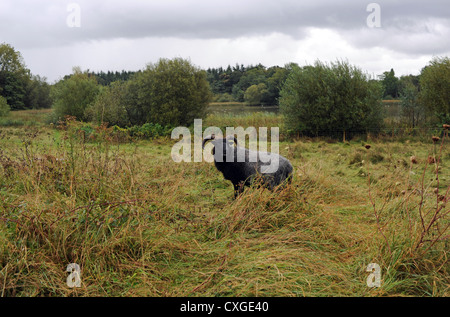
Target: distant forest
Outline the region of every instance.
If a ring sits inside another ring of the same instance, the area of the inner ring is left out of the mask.
[[[130,79],[136,72],[134,71],[128,71],[122,70],[121,72],[115,71],[111,71],[103,72],[105,71],[95,72],[87,72],[91,75],[93,75],[96,77],[98,84],[102,85],[103,86],[107,86],[116,81],[126,81]],[[65,77],[65,78],[70,76],[70,75]]]
[[[268,68],[260,64],[247,66],[237,64],[233,67],[229,65],[228,67],[210,68],[206,69],[207,81],[209,82],[211,90],[214,96],[213,101],[220,102],[246,102],[250,104],[260,105],[277,105],[280,90],[289,73],[290,65],[283,67],[275,66]],[[116,71],[98,72],[87,72],[95,77],[100,85],[107,86],[116,81],[128,81],[136,72],[123,70],[120,72]],[[69,74],[63,78],[66,79],[71,76]]]

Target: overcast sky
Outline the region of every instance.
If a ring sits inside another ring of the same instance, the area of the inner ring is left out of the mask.
[[[246,65],[262,63],[266,67],[294,62],[300,65],[312,64],[316,60],[327,61],[346,60],[372,75],[376,76],[393,68],[398,76],[405,74],[417,74],[435,56],[450,56],[450,0],[391,0],[377,1],[351,0],[316,0],[312,1],[276,0],[225,0],[220,1],[192,0],[93,0],[89,1],[41,0],[0,0],[0,43],[5,42],[21,52],[27,66],[33,74],[44,76],[51,82],[71,73],[73,66],[80,66],[82,70],[101,71],[139,70],[161,58],[180,57],[190,59],[193,64],[203,68],[242,64]],[[376,3],[375,9],[367,6],[371,3]]]

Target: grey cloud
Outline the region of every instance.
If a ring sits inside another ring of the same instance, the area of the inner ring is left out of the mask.
[[[354,46],[360,48],[367,48],[380,47],[410,55],[433,55],[448,54],[450,51],[450,21],[438,18],[430,18],[417,21],[409,18],[405,18],[395,23],[382,23],[382,27],[372,29],[366,28],[342,31],[342,36],[350,43]]]
[[[288,34],[296,38],[302,37],[305,33],[301,30],[308,26],[325,27],[349,27],[356,24],[364,23],[365,14],[364,12],[365,6],[360,4],[349,7],[345,7],[340,3],[330,5],[325,1],[318,1],[313,4],[304,4],[298,1],[230,1],[220,4],[216,2],[182,1],[164,5],[146,6],[142,5],[126,7],[117,11],[103,11],[95,9],[88,11],[88,18],[93,20],[95,15],[102,21],[109,21],[100,25],[93,25],[92,29],[85,31],[93,36],[113,36],[132,37],[157,36],[191,38],[230,38],[266,34],[273,32]],[[355,13],[359,13],[360,18],[355,18]]]
[[[109,1],[102,5],[96,5],[89,2],[81,2],[85,29],[83,36],[94,38],[115,37],[147,37],[151,36],[193,38],[232,38],[277,32],[287,34],[297,38],[301,37],[305,34],[301,30],[308,27],[327,28],[342,30],[365,28],[368,14],[366,8],[370,1],[365,2],[360,0],[344,1],[330,1],[318,0],[309,2],[288,0],[271,1],[267,0],[256,0],[219,2],[215,1],[180,0],[151,2],[143,1]],[[379,1],[383,25],[402,31],[405,23],[420,22],[431,17],[448,19],[450,15],[450,6],[444,1],[397,1],[385,0]]]
[[[244,0],[212,1],[188,0],[154,1],[131,0],[125,1],[114,0],[102,1],[74,0],[60,1],[46,0],[37,2],[21,0],[2,0],[0,7],[0,41],[6,41],[22,48],[51,47],[68,45],[78,42],[106,40],[120,38],[166,37],[194,39],[215,39],[219,38],[232,39],[246,36],[265,35],[275,32],[286,34],[295,39],[303,39],[309,27],[334,29],[348,42],[356,47],[366,47],[383,46],[391,49],[416,53],[445,52],[450,48],[448,43],[450,8],[446,0],[420,1],[416,0],[394,1],[389,0],[377,1],[381,8],[381,18],[382,26],[380,30],[372,30],[367,27],[366,20],[369,13],[365,10],[370,1],[353,0],[349,1],[321,0],[310,1],[284,0]],[[67,5],[73,2],[79,4],[81,9],[81,28],[69,28],[66,23],[68,14]]]

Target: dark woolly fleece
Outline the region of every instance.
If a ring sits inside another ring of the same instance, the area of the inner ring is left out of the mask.
[[[269,167],[271,162],[262,158],[263,153],[250,150],[246,148],[236,146],[231,142],[236,142],[237,145],[237,140],[229,137],[214,139],[214,137],[208,136],[203,141],[203,148],[207,141],[211,141],[214,145],[213,149],[214,161],[216,168],[221,171],[225,179],[230,180],[234,187],[235,194],[235,198],[244,191],[244,186],[250,186],[256,178],[260,178],[262,185],[272,190],[277,186],[286,182],[290,183],[292,179],[293,168],[289,160],[282,156],[277,154],[264,152],[265,155],[269,155],[272,160],[278,158],[279,161],[277,170],[270,173],[264,173],[265,168]],[[250,161],[250,158],[256,156],[258,159]],[[243,159],[243,162],[238,161]]]

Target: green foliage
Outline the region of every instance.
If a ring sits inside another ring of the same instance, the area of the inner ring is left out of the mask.
[[[7,105],[7,101],[4,97],[0,96],[0,117],[4,117],[8,115],[10,110],[10,108],[8,104]]]
[[[125,83],[124,95],[120,98],[122,99],[131,125],[141,125],[146,123],[146,113],[143,105],[139,96],[141,93],[141,89],[145,89],[145,87],[141,87],[136,77],[133,78]]]
[[[150,122],[158,123],[162,125],[188,125],[192,124],[195,118],[204,118],[211,95],[205,72],[194,66],[187,60],[176,58],[171,60],[161,58],[157,64],[149,64],[145,70],[135,76],[129,84],[127,97],[125,97],[126,103],[126,108],[130,120],[133,125],[139,125]]]
[[[152,139],[160,137],[166,137],[171,135],[172,127],[170,126],[163,126],[159,124],[147,123],[140,126],[134,126],[123,128],[117,125],[109,126],[105,123],[98,125],[75,121],[71,121],[74,117],[66,117],[65,121],[60,121],[58,127],[66,130],[68,129],[72,129],[72,135],[78,139],[84,140],[82,142],[97,142],[105,140],[110,141],[114,141],[119,143],[128,142],[134,139]]]
[[[437,57],[430,62],[428,66],[424,67],[420,76],[420,82],[421,90],[420,94],[421,102],[426,109],[431,113],[442,123],[450,123],[445,121],[450,119],[450,58],[446,57],[441,58]]]
[[[134,126],[121,130],[125,131],[132,137],[147,139],[152,139],[158,137],[170,136],[172,128],[169,126],[163,126],[157,123],[156,124],[152,123],[146,123],[141,126]],[[119,131],[118,127],[115,127],[115,130]]]
[[[25,108],[26,85],[29,80],[29,71],[25,66],[23,59],[20,53],[14,49],[11,45],[4,43],[0,45],[0,95],[6,98],[12,110],[21,109]]]
[[[8,44],[0,44],[0,95],[6,98],[12,110],[48,108],[51,106],[50,93],[50,86],[44,79],[39,76],[32,76],[25,65],[21,54]]]
[[[235,67],[228,66],[225,70],[221,67],[217,68],[208,68],[206,72],[207,72],[207,79],[210,85],[212,92],[217,95],[226,94],[232,94],[232,90],[234,86],[238,83],[240,79],[246,70],[245,66],[236,64]]]
[[[263,103],[269,105],[278,105],[278,100],[280,96],[280,91],[289,73],[289,64],[285,67],[273,67],[268,69],[267,74],[266,87],[267,85],[267,92],[262,100]]]
[[[108,86],[102,87],[94,103],[90,107],[86,109],[86,117],[89,121],[93,121],[99,124],[106,123],[123,127],[131,124],[130,123],[125,106],[125,99],[127,86],[125,82],[117,81]]]
[[[268,93],[267,86],[263,83],[259,83],[261,84],[250,86],[245,92],[244,97],[244,101],[249,105],[260,105],[262,101],[266,96]]]
[[[56,118],[61,118],[68,115],[74,116],[79,120],[85,120],[86,118],[85,110],[94,102],[100,89],[95,78],[95,77],[89,75],[85,72],[81,72],[80,68],[74,68],[74,74],[68,78],[60,81],[54,85],[50,95],[54,101],[53,106]]]
[[[237,65],[234,67],[229,66],[225,69],[221,68],[209,68],[207,71],[207,79],[210,84],[212,92],[216,95],[221,96],[217,101],[221,103],[220,99],[232,96],[231,100],[228,99],[223,101],[228,101],[245,102],[245,92],[253,85],[265,84],[267,91],[263,96],[259,103],[267,105],[277,105],[280,90],[291,68],[291,63],[283,67],[275,66],[268,68],[260,64],[254,66],[249,66]]]
[[[99,84],[103,86],[107,86],[117,81],[126,81],[132,78],[132,77],[136,72],[132,71],[128,71],[122,70],[121,72],[115,71],[116,72],[110,71],[105,72],[103,71],[89,73],[95,76]]]
[[[418,88],[411,79],[403,79],[404,83],[402,84],[402,88],[400,92],[402,112],[402,116],[406,119],[409,126],[413,128],[416,127],[423,118],[424,111],[422,106],[419,101],[419,92]]]
[[[280,109],[284,117],[287,130],[293,133],[298,133],[315,136],[333,136],[354,134],[378,131],[382,124],[381,97],[381,88],[378,82],[369,80],[367,76],[359,69],[344,62],[339,62],[327,65],[317,60],[314,66],[294,67],[281,92]]]
[[[398,97],[399,89],[398,87],[399,83],[399,79],[395,76],[395,72],[392,68],[389,72],[385,72],[380,76],[380,80],[384,90],[383,93],[383,97],[387,99],[397,98]]]
[[[23,58],[19,52],[15,50],[12,46],[6,43],[2,43],[0,46],[0,72],[19,73],[26,73],[25,65],[24,64]]]
[[[259,65],[248,69],[241,77],[239,81],[233,88],[232,92],[234,97],[236,101],[241,101],[241,102],[245,101],[245,93],[248,88],[253,85],[257,85],[265,82],[266,78],[266,70],[263,65],[259,64]]]
[[[38,75],[34,76],[31,76],[27,82],[25,89],[25,104],[26,108],[33,109],[50,108],[52,104],[52,99],[51,101],[50,94],[51,86],[46,82],[45,78],[42,78]]]
[[[219,96],[218,97],[216,101],[219,102],[233,102],[234,100],[234,98],[228,93],[224,93]]]
[[[25,89],[26,82],[27,78],[18,73],[14,73],[8,72],[4,74],[0,74],[0,80],[4,82],[2,91],[3,95],[7,100],[10,105],[12,110],[20,110],[25,109],[25,105],[24,100],[26,91]]]

